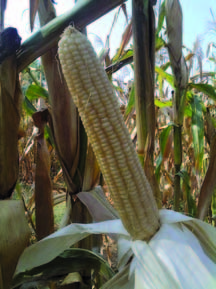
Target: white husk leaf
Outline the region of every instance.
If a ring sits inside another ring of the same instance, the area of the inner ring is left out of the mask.
[[[165,210],[160,210],[160,218],[161,226],[159,230],[149,242],[141,241],[137,240],[133,241],[123,226],[120,220],[114,220],[91,224],[73,224],[66,227],[53,234],[34,245],[27,248],[21,257],[16,272],[17,274],[49,262],[63,251],[78,241],[90,234],[107,233],[117,234],[119,237],[119,267],[120,271],[124,272],[119,280],[119,288],[127,288],[123,285],[134,280],[134,289],[165,289],[169,288],[180,289],[188,289],[195,288],[197,289],[216,288],[216,230],[208,224],[196,219],[190,218],[176,212]],[[118,288],[118,278],[113,277],[104,288]],[[133,256],[129,271],[124,271],[131,256]]]
[[[148,244],[142,241],[135,241],[132,245],[132,249],[135,256],[131,265],[131,274],[135,274],[135,289],[141,289],[145,283],[145,288],[150,289],[156,288],[164,289],[168,288],[183,289],[197,288],[195,289],[216,288],[216,265],[214,261],[216,256],[216,232],[214,228],[207,224],[199,220],[193,219],[172,211],[165,210],[161,210],[160,213],[161,228],[150,241]],[[200,235],[205,242],[204,242],[195,236],[188,228],[201,230]],[[207,251],[210,255],[206,255]]]

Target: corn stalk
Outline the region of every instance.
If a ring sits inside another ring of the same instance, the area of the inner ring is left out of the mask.
[[[96,20],[100,17],[104,15],[119,5],[125,2],[127,0],[116,0],[112,1],[108,0],[101,1],[93,0],[87,0],[85,1],[80,1],[69,11],[58,17],[57,17],[45,25],[39,30],[30,37],[21,45],[21,49],[17,53],[17,61],[18,71],[21,71],[36,59],[42,55],[57,44],[60,36],[64,29],[71,23],[72,23],[81,29]]]
[[[155,20],[153,8],[151,1],[147,0],[133,0],[132,4],[133,10],[133,28],[134,50],[134,62],[135,84],[135,100],[136,116],[137,138],[137,152],[141,162],[144,166],[145,172],[153,190],[155,198],[159,207],[161,206],[161,197],[158,184],[154,174],[153,159],[155,136],[155,117],[154,94],[154,78],[155,56]],[[143,160],[145,155],[145,161]]]
[[[178,211],[180,202],[181,195],[180,178],[180,172],[182,161],[182,126],[184,114],[184,106],[186,90],[186,86],[188,81],[188,77],[187,68],[182,51],[182,12],[180,4],[178,0],[166,0],[165,4],[166,18],[167,31],[168,41],[168,49],[170,60],[171,65],[174,77],[175,91],[173,95],[174,119],[174,162],[175,166],[174,187],[174,210]]]
[[[42,62],[48,87],[51,106],[52,123],[53,132],[55,143],[62,166],[69,192],[76,193],[81,186],[78,181],[76,186],[71,180],[67,180],[68,175],[72,180],[76,172],[79,160],[80,146],[80,134],[79,127],[80,125],[77,110],[71,98],[60,67],[58,59],[56,58],[57,52],[57,46],[55,46],[42,56]],[[50,1],[48,6],[46,1],[40,0],[38,8],[39,17],[41,26],[43,26],[56,17],[55,9]]]

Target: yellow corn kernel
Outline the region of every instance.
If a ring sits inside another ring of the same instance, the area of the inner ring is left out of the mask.
[[[159,228],[159,216],[157,207],[153,196],[152,191],[141,166],[126,126],[121,115],[117,98],[116,97],[105,72],[91,44],[84,35],[74,28],[70,26],[64,32],[59,43],[59,57],[63,72],[65,78],[70,92],[77,107],[102,172],[112,197],[114,204],[125,227],[134,239],[149,240]]]

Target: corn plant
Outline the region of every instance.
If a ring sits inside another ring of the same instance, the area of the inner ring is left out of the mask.
[[[39,239],[44,239],[28,247],[19,258],[28,237],[28,229],[19,250],[9,275],[5,275],[9,264],[1,260],[1,288],[9,288],[15,262],[19,259],[11,288],[29,287],[56,288],[63,286],[70,288],[98,287],[105,288],[141,288],[144,283],[146,288],[192,288],[215,287],[216,260],[215,231],[213,227],[203,222],[169,210],[158,210],[161,206],[161,199],[158,182],[161,177],[161,171],[172,143],[171,131],[173,127],[175,170],[172,170],[174,177],[169,175],[170,183],[174,185],[174,209],[179,210],[181,198],[181,179],[186,192],[188,211],[193,215],[188,171],[182,169],[182,145],[189,140],[181,134],[185,120],[191,119],[193,138],[200,145],[195,152],[198,157],[198,170],[202,159],[200,140],[204,132],[203,120],[199,121],[203,112],[206,116],[207,134],[211,148],[209,168],[203,183],[209,185],[214,171],[214,144],[212,119],[194,90],[202,91],[215,98],[215,91],[210,84],[188,82],[186,64],[183,56],[181,37],[176,40],[176,31],[181,31],[181,11],[179,1],[165,1],[161,8],[157,30],[155,26],[153,7],[156,1],[133,1],[133,18],[123,39],[119,50],[113,60],[108,59],[107,76],[87,37],[77,30],[83,30],[87,24],[123,2],[119,1],[105,1],[101,3],[94,0],[78,1],[72,11],[56,19],[52,2],[42,1],[31,1],[31,28],[34,23],[35,11],[39,11],[41,29],[23,44],[13,57],[16,61],[16,73],[23,69],[35,59],[43,54],[43,63],[48,88],[48,92],[36,84],[35,91],[45,94],[51,108],[33,114],[34,123],[39,129],[40,134],[37,138],[37,159],[35,193],[35,204],[40,213],[36,219],[36,231]],[[44,136],[47,128],[59,157],[68,191],[68,204],[61,229],[53,234],[52,206],[47,210],[48,218],[44,216],[47,227],[42,224],[46,204],[50,203],[51,190],[49,171],[49,154]],[[132,87],[126,112],[128,117],[134,106],[136,107],[136,125],[138,144],[138,156],[119,108],[119,104],[110,84],[112,72],[117,70],[133,59],[134,54],[135,83]],[[78,242],[91,235],[102,233],[117,237],[119,246],[118,267],[117,275],[109,266],[106,261],[93,251],[90,243],[76,247]],[[171,108],[172,121],[159,134],[156,124],[155,106],[162,108]],[[174,89],[174,98],[165,102],[154,97],[154,87],[159,84],[159,91],[163,95],[163,83],[166,79]],[[214,183],[206,196],[201,190],[198,207],[199,217],[203,219],[214,191]],[[168,48],[170,62],[155,68],[155,52],[164,47]],[[114,203],[114,209],[106,200],[101,186],[98,186],[99,166]],[[128,40],[131,36],[131,26],[134,34],[134,47],[124,52]],[[159,35],[166,17],[168,42]],[[88,221],[83,213],[87,207],[96,223],[82,224]],[[65,104],[67,105],[65,119],[61,120]],[[155,144],[160,148],[160,152],[155,154]],[[43,203],[36,201],[42,197],[38,194],[43,193]],[[195,268],[195,273],[191,277],[190,267]],[[166,71],[170,66],[173,71],[173,75]],[[176,20],[170,14],[174,8]],[[71,221],[78,223],[63,227]],[[154,70],[158,76],[154,83]],[[160,136],[160,143],[154,138]],[[15,185],[10,181],[10,189]],[[1,124],[6,119],[3,115]],[[31,106],[31,112],[36,109]],[[190,255],[190,260],[184,261]],[[65,133],[66,126],[69,133]],[[0,147],[5,149],[5,144]]]
[[[115,286],[119,288],[140,288],[140,284],[145,284],[146,288],[152,288],[152,284],[158,288],[165,288],[169,285],[175,288],[190,288],[192,283],[201,288],[202,284],[200,275],[203,268],[203,262],[197,263],[197,255],[200,248],[196,247],[197,243],[209,252],[201,257],[205,259],[205,265],[208,269],[205,279],[209,286],[214,286],[216,281],[214,276],[215,266],[215,248],[213,239],[215,234],[214,228],[209,225],[198,220],[192,219],[174,212],[163,210],[159,212],[160,222],[156,223],[158,210],[153,195],[151,187],[147,182],[138,158],[135,153],[131,163],[120,144],[123,138],[123,145],[127,142],[127,152],[134,150],[129,136],[120,113],[115,110],[112,105],[116,100],[109,85],[109,81],[102,67],[86,37],[72,27],[67,27],[59,44],[59,56],[63,71],[70,91],[77,106],[102,171],[110,189],[118,212],[122,220],[114,220],[101,223],[84,225],[74,224],[50,236],[39,243],[28,248],[21,257],[17,270],[16,283],[22,282],[24,275],[29,278],[37,272],[42,274],[44,278],[48,278],[52,266],[56,266],[60,269],[57,263],[69,258],[73,256],[72,250],[64,250],[81,238],[85,237],[92,233],[105,232],[120,233],[121,252],[119,261],[121,269],[118,274],[109,280],[102,288],[109,288]],[[142,191],[134,190],[138,195],[139,202],[144,205],[142,209],[145,213],[145,219],[149,218],[147,213],[152,212],[153,222],[139,224],[139,228],[143,225],[142,235],[137,235],[135,224],[130,221],[138,223],[139,219],[137,208],[132,205],[132,197],[136,198],[137,194],[130,195],[130,184],[133,184],[133,171],[128,175],[126,166],[136,167],[136,172],[141,177],[136,183],[143,182],[143,186],[147,186],[147,190]],[[189,254],[192,258],[190,264],[196,265],[196,275],[191,278],[185,271],[186,265],[182,260],[182,255],[186,256]],[[61,254],[51,251],[41,262],[41,253],[36,253],[45,250],[48,244],[57,250],[59,239],[64,240],[64,248],[61,247]],[[120,169],[121,175],[120,182],[115,177],[115,165]],[[30,267],[27,263],[27,257],[36,256]],[[47,272],[43,271],[43,262],[47,263],[49,259],[51,261],[47,268]],[[141,203],[142,197],[147,198],[153,200],[145,206],[146,201]],[[181,244],[182,249],[180,254],[175,248]],[[109,98],[102,98],[104,88]],[[148,227],[149,223],[154,232],[154,238]],[[122,129],[117,129],[115,118]],[[110,132],[116,130],[114,139]],[[95,114],[101,122],[95,121]],[[199,231],[204,229],[205,237]],[[154,206],[154,210],[149,210],[149,206]],[[110,178],[117,181],[110,183]],[[99,82],[96,73],[101,77]],[[173,272],[179,276],[174,278]],[[72,62],[75,69],[71,70]],[[182,274],[188,277],[182,279]],[[134,216],[131,220],[129,215]],[[87,49],[88,54],[84,54]],[[125,189],[121,193],[121,188]],[[112,153],[110,156],[110,148]],[[132,262],[128,261],[132,258]]]

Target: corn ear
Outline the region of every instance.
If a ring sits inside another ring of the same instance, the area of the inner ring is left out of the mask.
[[[114,204],[125,227],[131,235],[133,239],[138,239],[149,240],[159,228],[159,216],[157,207],[149,184],[144,173],[137,156],[128,131],[126,127],[119,109],[119,104],[110,84],[106,74],[97,57],[93,48],[87,38],[70,25],[64,32],[59,43],[59,57],[63,72],[65,78],[70,92],[77,107],[102,172],[112,197]]]

